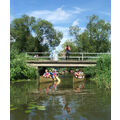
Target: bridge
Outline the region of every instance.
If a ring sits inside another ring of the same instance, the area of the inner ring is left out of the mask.
[[[35,68],[40,67],[73,67],[71,68],[76,67],[76,68],[81,67],[91,67],[96,66],[96,62],[98,58],[102,57],[102,55],[108,55],[111,53],[88,53],[72,52],[71,51],[70,56],[68,60],[65,60],[65,56],[64,56],[61,54],[59,54],[55,53],[54,55],[48,52],[28,52],[26,53],[27,61],[26,60],[27,64],[28,65],[32,67],[37,67]],[[55,59],[55,55],[59,55],[57,57],[57,59]]]
[[[58,61],[44,60],[45,61],[41,60],[42,61],[38,60],[29,60],[26,62],[30,65],[28,66],[37,67],[84,67],[95,66],[96,65],[96,61],[70,61],[72,60],[64,61],[59,61],[61,60]]]

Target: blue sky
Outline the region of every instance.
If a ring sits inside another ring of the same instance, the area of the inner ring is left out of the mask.
[[[81,32],[85,30],[86,25],[88,22],[87,16],[89,16],[95,14],[99,16],[99,18],[103,19],[107,22],[111,22],[111,0],[10,0],[10,13],[11,19],[10,17],[11,22],[14,18],[18,18],[22,16],[20,15],[26,14],[30,16],[34,16],[37,18],[42,18],[47,20],[51,22],[57,30],[62,31],[64,36],[61,43],[57,49],[61,49],[61,44],[63,44],[65,40],[70,38],[68,31],[69,27],[73,25],[77,25],[80,26],[81,30]]]

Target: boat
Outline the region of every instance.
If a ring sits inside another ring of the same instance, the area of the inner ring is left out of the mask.
[[[53,79],[54,78],[46,78],[42,76],[40,76],[40,83],[44,83],[55,82],[59,81],[60,83],[60,80],[58,76]]]
[[[85,80],[85,78],[76,78],[74,75],[73,77],[73,83],[77,82],[81,82]]]

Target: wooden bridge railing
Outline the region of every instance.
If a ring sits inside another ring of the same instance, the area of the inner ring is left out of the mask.
[[[57,54],[53,53],[55,54],[48,52],[27,52],[26,55],[26,57],[30,60],[36,59],[41,60],[65,60],[65,55],[63,56],[64,55],[60,54],[55,53]],[[103,55],[109,55],[112,53],[88,53],[74,52],[70,52],[70,55],[68,60],[83,60],[81,61],[86,60],[95,60],[99,58]]]

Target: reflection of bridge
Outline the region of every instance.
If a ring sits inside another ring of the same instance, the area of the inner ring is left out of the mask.
[[[53,60],[55,59],[51,57],[50,54],[51,53],[45,52],[28,52],[27,55],[27,59],[28,57],[27,63],[29,66],[38,67],[86,67],[95,66],[96,64],[96,62],[97,58],[102,57],[100,56],[104,54],[107,55],[111,53],[79,53],[75,52],[70,53],[70,57],[69,60],[64,60],[64,57],[66,56],[59,55],[57,59],[59,60]]]

